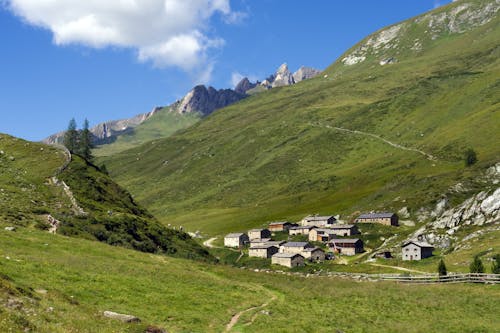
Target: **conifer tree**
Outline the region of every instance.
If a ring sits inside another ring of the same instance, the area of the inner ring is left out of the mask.
[[[76,122],[74,118],[72,118],[69,123],[68,128],[65,134],[64,135],[63,143],[66,148],[71,152],[74,153],[78,152],[78,147],[79,149],[78,142],[79,140],[78,135],[77,126]]]
[[[473,262],[470,265],[470,273],[484,273],[484,267],[482,262],[478,255],[477,254],[474,258]]]
[[[88,161],[92,161],[93,158],[91,150],[93,148],[92,141],[92,135],[89,129],[89,123],[87,119],[85,119],[83,128],[81,132],[80,131],[79,149],[79,153],[82,157]]]
[[[447,269],[443,259],[441,259],[438,265],[438,272],[440,277],[442,276],[446,276],[447,274]]]

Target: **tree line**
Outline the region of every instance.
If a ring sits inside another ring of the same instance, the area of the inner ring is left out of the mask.
[[[93,160],[92,150],[93,146],[92,139],[92,134],[89,129],[89,123],[87,119],[85,119],[83,127],[80,131],[77,128],[77,124],[74,118],[72,118],[69,123],[68,127],[64,135],[63,141],[63,145],[73,154],[79,155],[85,159],[89,162]]]

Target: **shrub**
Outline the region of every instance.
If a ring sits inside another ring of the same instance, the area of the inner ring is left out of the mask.
[[[470,265],[470,273],[484,273],[484,267],[482,262],[479,256],[477,254],[474,258],[473,262]]]
[[[439,262],[438,266],[438,270],[439,276],[446,276],[447,274],[447,269],[443,259],[442,258]]]
[[[493,256],[493,262],[491,268],[491,272],[494,274],[500,274],[500,254],[495,254],[497,255]]]
[[[476,163],[477,161],[477,155],[475,151],[471,148],[470,148],[465,151],[464,156],[465,160],[465,164],[466,166],[470,166]]]

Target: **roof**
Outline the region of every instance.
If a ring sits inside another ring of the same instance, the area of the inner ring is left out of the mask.
[[[281,225],[290,224],[291,224],[291,223],[287,221],[282,221],[284,222],[273,222],[269,223],[269,226]]]
[[[290,230],[294,230],[309,229],[309,230],[314,228],[318,228],[315,226],[294,226],[296,227],[291,227]]]
[[[281,246],[288,247],[304,247],[310,244],[307,242],[288,242],[284,244]]]
[[[263,243],[271,241],[271,238],[262,238],[260,239],[253,239],[252,238],[251,243]]]
[[[252,229],[248,231],[249,233],[252,232],[261,232],[265,230],[269,230],[264,228],[263,228],[261,229]]]
[[[428,243],[420,241],[417,241],[412,240],[405,242],[402,246],[402,247],[406,247],[408,245],[413,243],[414,244],[422,248],[434,248],[433,246]]]
[[[307,248],[302,251],[305,252],[313,252],[318,250],[324,252],[324,250],[322,250],[322,249],[318,247],[313,247],[315,248]]]
[[[260,245],[252,246],[248,249],[250,250],[255,249],[267,249],[271,247],[274,247],[278,249],[278,246],[273,244],[262,244]]]
[[[358,219],[363,218],[390,218],[396,214],[394,213],[390,213],[385,212],[381,213],[375,213],[361,214],[358,218]]]
[[[335,219],[333,216],[323,216],[313,215],[309,215],[304,218],[304,220],[315,221],[320,221],[327,220],[332,218]]]
[[[357,238],[353,239],[350,239],[346,238],[344,239],[331,239],[330,242],[337,243],[355,243],[361,240]]]
[[[297,256],[303,257],[302,255],[294,253],[277,253],[272,256],[272,257],[283,258],[293,258]]]
[[[331,226],[330,229],[349,229],[354,227],[354,225],[349,224],[345,225],[341,225],[337,224],[338,225]]]
[[[229,234],[228,234],[224,237],[227,238],[238,238],[242,236],[242,235],[246,235],[243,233],[231,233]]]

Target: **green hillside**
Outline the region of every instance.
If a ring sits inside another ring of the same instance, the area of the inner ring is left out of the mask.
[[[269,274],[138,252],[83,239],[65,237],[22,227],[14,232],[4,230],[5,223],[0,220],[0,332],[7,332],[98,332],[159,332],[145,329],[162,328],[170,332],[223,332],[235,314],[241,314],[230,332],[487,332],[497,332],[500,326],[498,318],[498,302],[500,290],[497,286],[464,284],[442,285],[409,285],[386,282],[362,282],[338,278]],[[103,317],[104,310],[134,315],[142,320],[137,324],[127,324]]]
[[[94,155],[99,156],[108,156],[140,145],[148,141],[160,138],[164,138],[169,136],[180,130],[184,129],[192,125],[201,119],[201,114],[180,114],[173,112],[171,112],[170,107],[165,107],[156,113],[148,119],[127,133],[117,136],[115,141],[97,146],[93,151]]]
[[[63,235],[74,236],[102,241],[112,245],[128,247],[147,252],[158,252],[178,256],[193,258],[209,258],[208,253],[195,242],[185,233],[169,229],[160,224],[152,215],[133,201],[129,193],[120,187],[105,174],[76,155],[70,156],[62,149],[41,144],[30,142],[0,134],[0,220],[14,227],[36,228],[48,231],[52,227],[48,221],[57,221],[56,232]]]
[[[499,130],[500,26],[497,1],[460,1],[371,35],[343,55],[319,77],[292,86],[275,89],[248,98],[237,104],[218,111],[181,133],[103,159],[112,175],[161,221],[215,234],[257,226],[271,220],[297,220],[308,213],[341,214],[349,220],[361,211],[382,210],[396,211],[407,206],[414,220],[420,207],[429,207],[446,193],[457,202],[481,188],[472,184],[466,193],[454,194],[449,192],[450,187],[460,182],[470,185],[488,167],[500,161]],[[469,167],[464,166],[464,153],[469,147],[477,152],[479,162]]]

